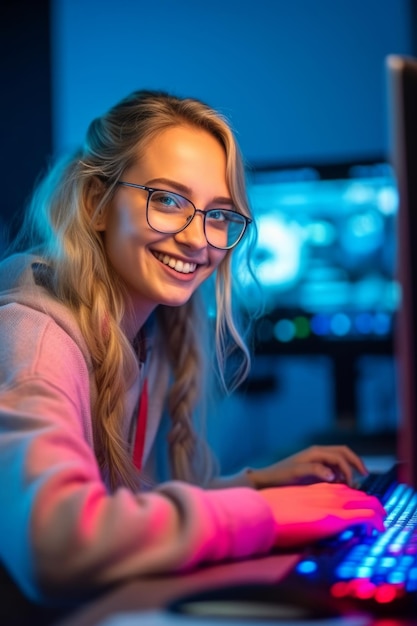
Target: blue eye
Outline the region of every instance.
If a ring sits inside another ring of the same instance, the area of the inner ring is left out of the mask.
[[[161,211],[169,212],[173,212],[178,210],[182,211],[185,209],[189,210],[192,206],[187,199],[179,195],[174,193],[161,190],[158,190],[153,192],[150,198],[150,205],[155,209]]]
[[[152,203],[161,207],[172,208],[176,208],[180,206],[179,198],[176,195],[165,192],[155,192],[152,194],[151,201]]]
[[[213,209],[207,212],[207,219],[211,222],[224,222],[228,221],[227,211],[225,210],[217,209]]]

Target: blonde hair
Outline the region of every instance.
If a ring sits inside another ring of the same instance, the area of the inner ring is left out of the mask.
[[[127,300],[123,285],[107,260],[101,235],[94,227],[95,219],[106,210],[124,171],[143,155],[150,140],[164,129],[177,125],[185,124],[201,128],[212,134],[224,148],[227,159],[227,181],[232,198],[238,210],[251,217],[245,190],[244,166],[232,131],[223,117],[205,104],[195,99],[175,97],[162,92],[137,91],[90,124],[83,149],[69,160],[52,170],[35,193],[24,232],[33,245],[38,244],[43,256],[52,269],[52,282],[55,295],[70,308],[76,317],[91,355],[98,394],[92,410],[96,455],[102,470],[108,477],[113,488],[121,484],[137,488],[138,478],[121,431],[126,385],[132,374],[136,354],[120,327]],[[197,291],[186,304],[178,307],[158,306],[156,313],[156,327],[171,370],[171,384],[168,393],[167,404],[172,423],[170,442],[170,458],[172,474],[176,478],[207,485],[214,470],[202,433],[193,424],[194,415],[208,393],[207,381],[215,369],[223,386],[229,390],[236,387],[246,376],[250,363],[249,351],[236,322],[232,306],[231,250],[217,269],[215,286],[216,306],[214,320],[207,314],[207,303]],[[215,355],[210,354],[209,346],[215,345]],[[228,368],[231,358],[234,366]]]

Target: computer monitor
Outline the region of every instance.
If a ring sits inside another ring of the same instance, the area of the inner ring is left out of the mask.
[[[331,428],[353,431],[363,429],[363,416],[369,403],[373,415],[377,409],[376,404],[368,398],[371,386],[381,388],[381,395],[385,394],[379,428],[386,431],[396,429],[397,409],[393,379],[393,332],[399,295],[395,266],[396,252],[396,224],[398,208],[398,194],[392,167],[385,156],[335,163],[316,163],[252,168],[247,174],[249,197],[258,228],[258,243],[252,256],[261,290],[257,290],[251,274],[240,275],[246,291],[245,301],[258,308],[260,295],[264,308],[255,326],[255,350],[257,355],[275,357],[326,357],[332,376],[334,421]]]
[[[396,330],[396,347],[398,366],[398,379],[400,414],[398,445],[399,460],[404,461],[401,479],[417,488],[417,59],[390,54],[386,61],[388,91],[390,142],[391,159],[395,171],[399,193],[398,236],[398,274],[402,295],[398,314]]]
[[[258,241],[254,255],[256,276],[261,284],[265,309],[258,329],[257,344],[260,350],[283,352],[315,352],[329,349],[337,343],[354,343],[363,350],[390,349],[389,341],[392,336],[394,315],[398,306],[398,286],[395,275],[396,222],[398,205],[398,194],[391,165],[383,160],[360,161],[291,167],[274,167],[252,170],[248,176],[249,196],[258,227]],[[257,306],[256,289],[249,275],[242,278],[248,292],[247,300]]]

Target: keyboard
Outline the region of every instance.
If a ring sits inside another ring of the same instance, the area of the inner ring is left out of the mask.
[[[386,509],[387,515],[385,522],[386,531],[382,533],[375,531],[370,534],[361,526],[355,526],[329,539],[318,543],[306,552],[286,579],[286,583],[294,587],[300,584],[300,593],[307,583],[310,588],[316,588],[318,593],[326,592],[332,601],[339,599],[353,608],[374,614],[417,615],[417,492],[409,486],[397,481],[397,466],[385,473],[372,473],[365,478],[359,487],[365,492],[378,497]]]

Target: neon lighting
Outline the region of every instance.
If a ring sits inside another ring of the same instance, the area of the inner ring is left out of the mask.
[[[369,542],[357,544],[352,547],[348,544],[344,559],[339,565],[334,573],[338,579],[330,587],[330,592],[333,597],[340,598],[348,596],[365,600],[373,598],[381,605],[387,604],[404,595],[406,590],[410,592],[417,592],[417,562],[415,554],[417,547],[417,535],[415,531],[416,516],[413,512],[417,503],[417,495],[412,488],[404,484],[399,484],[384,505],[388,513],[386,523],[387,530],[381,534],[374,531],[375,544],[370,547]],[[337,536],[341,544],[356,535],[356,531],[351,528]],[[319,566],[315,560],[314,569]],[[408,552],[411,547],[414,552]]]
[[[348,595],[348,589],[349,591],[348,585],[344,582],[340,581],[335,583],[331,586],[330,591],[331,595],[336,598],[340,598],[345,596]]]
[[[382,336],[389,334],[391,327],[391,320],[388,314],[380,312],[380,313],[375,314],[374,323],[374,330],[375,334]]]
[[[415,559],[410,555],[403,555],[400,561],[400,567],[408,568],[410,566],[414,563]],[[412,571],[410,568],[410,572]]]
[[[399,571],[390,572],[387,576],[387,581],[392,584],[398,584],[402,583],[406,580],[406,576],[404,571],[397,570]]]
[[[290,341],[294,338],[295,334],[295,327],[292,321],[286,319],[282,319],[277,322],[274,327],[274,335],[277,340],[285,343]]]
[[[371,581],[367,580],[360,580],[356,586],[355,593],[356,597],[363,599],[369,599],[373,597],[375,593],[376,589],[375,585]]]
[[[354,534],[353,530],[349,529],[340,534],[339,538],[341,541],[345,541],[348,540],[354,536]]]
[[[294,319],[295,327],[295,334],[297,338],[305,338],[309,336],[310,334],[310,328],[309,323],[307,318],[303,316],[299,316]]]
[[[331,329],[334,334],[338,336],[344,336],[348,334],[351,328],[351,322],[349,318],[346,314],[340,313],[336,313],[332,318],[330,323]]]
[[[377,201],[378,207],[382,214],[387,215],[393,215],[397,212],[399,204],[399,194],[396,188],[387,186],[380,189],[380,190],[377,194]]]
[[[257,217],[258,231],[258,242],[255,252],[256,268],[255,272],[260,283],[266,287],[292,287],[301,274],[301,255],[303,240],[302,227],[294,221],[289,221],[282,215],[278,213],[271,215],[259,213]]]
[[[317,565],[314,561],[310,560],[306,560],[299,562],[296,568],[298,572],[302,573],[303,574],[308,574],[312,573],[317,570]]]
[[[406,583],[405,588],[406,586],[407,591],[412,592],[417,591],[417,580],[408,580]]]
[[[378,603],[387,603],[391,602],[395,599],[397,595],[397,591],[395,587],[388,584],[384,584],[377,588],[374,595],[375,599]]]
[[[345,563],[338,567],[336,572],[338,577],[342,579],[348,580],[349,579],[356,574],[355,573],[356,568],[351,564],[349,563]]]
[[[411,580],[416,580],[417,582],[417,567],[414,567],[410,569],[408,573],[408,579]]]
[[[317,314],[312,317],[310,323],[311,329],[313,333],[319,336],[324,336],[329,334],[330,330],[330,320],[329,316],[322,314]]]
[[[385,569],[388,569],[395,566],[397,562],[396,558],[394,557],[386,556],[388,557],[384,557],[381,559],[380,566]]]
[[[384,552],[385,548],[383,544],[382,546],[380,542],[379,544],[375,544],[372,548],[371,547],[370,554],[377,556],[380,555]]]
[[[363,566],[361,566],[357,568],[357,570],[356,574],[357,578],[369,578],[372,574],[373,573],[372,568]]]
[[[369,313],[361,313],[356,316],[354,320],[354,325],[357,330],[360,334],[366,335],[370,334],[373,330],[373,316]]]

